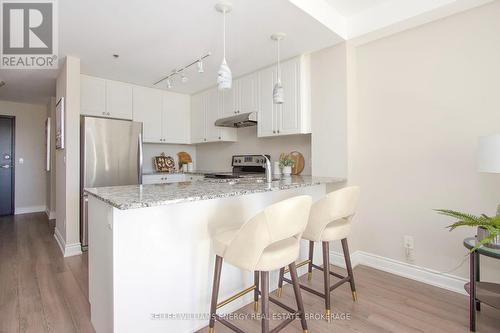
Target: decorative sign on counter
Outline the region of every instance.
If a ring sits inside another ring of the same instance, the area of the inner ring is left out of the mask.
[[[174,160],[171,156],[167,156],[163,153],[159,156],[154,157],[154,162],[156,171],[161,172],[174,172],[175,170],[175,164]]]

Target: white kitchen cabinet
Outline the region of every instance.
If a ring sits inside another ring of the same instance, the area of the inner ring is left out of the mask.
[[[277,105],[273,103],[273,88],[275,83],[276,75],[275,66],[261,71],[258,73],[259,77],[259,91],[260,99],[258,117],[258,137],[262,137],[273,136],[277,134],[277,118],[276,120],[277,112],[276,113]]]
[[[106,116],[113,118],[123,119],[127,119],[131,120],[133,116],[133,87],[132,85],[116,81],[106,80]]]
[[[162,142],[170,143],[185,144],[191,143],[191,127],[190,120],[191,122],[190,109],[190,96],[188,95],[164,91],[162,98]]]
[[[81,99],[81,108],[80,113],[84,115],[97,116],[106,116],[106,80],[99,78],[86,75],[81,75],[80,85]]]
[[[205,98],[204,94],[201,93],[191,96],[191,143],[199,143],[204,142],[205,138],[205,103],[204,98]]]
[[[206,121],[205,125],[206,129],[205,136],[207,142],[212,142],[216,141],[221,140],[220,131],[221,127],[215,126],[215,121],[222,117],[222,95],[217,88],[213,88],[208,90],[205,94],[205,117]]]
[[[133,117],[134,121],[141,122],[143,123],[143,141],[151,143],[159,143],[163,142],[162,123],[162,90],[154,89],[144,87],[134,86],[133,89]]]
[[[222,91],[222,118],[229,117],[235,115],[237,112],[237,90],[235,82],[233,82],[232,87],[231,89],[227,89]]]
[[[236,81],[237,101],[236,108],[238,113],[257,112],[259,108],[258,75],[258,73],[253,73],[240,78]]]
[[[235,128],[227,128],[215,126],[215,121],[218,119],[223,117],[223,95],[218,91],[217,86],[201,93],[191,96],[191,119],[192,143],[199,143],[223,141],[237,141],[237,134]]]
[[[259,94],[260,104],[258,122],[258,136],[262,137],[284,135],[311,133],[310,81],[310,58],[307,54],[284,62],[281,66],[281,80],[284,91],[284,103],[280,105],[274,104],[272,98],[273,88],[277,78],[275,66],[259,72]]]
[[[174,183],[186,181],[186,175],[184,174],[150,174],[148,175],[143,175],[143,176],[142,180],[144,185],[151,184],[161,184]]]

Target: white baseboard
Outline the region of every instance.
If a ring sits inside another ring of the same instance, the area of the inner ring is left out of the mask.
[[[370,267],[396,275],[421,282],[461,294],[465,294],[464,285],[468,280],[454,275],[438,272],[438,271],[388,258],[361,251],[357,251],[351,254],[351,260],[352,266],[362,265]],[[337,266],[343,267],[345,268],[344,258],[342,253],[335,252],[331,252],[331,263]]]
[[[56,218],[55,213],[55,211],[51,211],[47,208],[46,207],[45,212],[46,214],[48,219],[51,220],[55,219]]]
[[[46,208],[45,206],[29,206],[27,207],[16,207],[15,210],[15,215],[21,214],[34,213],[39,212],[43,212],[47,209]]]
[[[64,257],[68,257],[82,254],[81,248],[81,244],[80,243],[68,244],[65,243],[64,239],[57,228],[55,228],[54,231],[54,238],[55,238]]]

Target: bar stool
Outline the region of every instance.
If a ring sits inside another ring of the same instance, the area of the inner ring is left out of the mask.
[[[213,240],[214,249],[216,256],[210,312],[209,332],[213,333],[216,320],[236,332],[244,332],[233,324],[216,314],[217,309],[253,290],[254,294],[254,307],[257,312],[257,302],[260,294],[262,301],[262,333],[269,333],[269,300],[293,314],[281,323],[272,332],[277,332],[300,316],[303,331],[307,333],[307,325],[295,264],[299,254],[301,237],[306,227],[309,216],[312,200],[311,196],[297,196],[271,205],[245,223],[240,227],[215,233]],[[218,304],[218,294],[223,260],[241,269],[254,272],[254,285]],[[293,309],[269,296],[269,272],[289,265],[298,311]],[[259,290],[259,271],[261,286]]]
[[[301,283],[300,287],[306,291],[321,297],[325,299],[325,311],[326,319],[330,322],[331,315],[330,292],[344,283],[349,282],[352,293],[353,301],[357,300],[354,278],[350,258],[347,240],[351,227],[351,221],[356,209],[360,193],[359,187],[352,187],[345,188],[329,193],[323,198],[312,205],[309,221],[302,237],[304,239],[309,240],[309,259],[296,265],[297,268],[308,264],[308,280],[312,279],[312,267],[323,271],[324,283],[324,294]],[[329,260],[329,241],[341,240],[348,276],[343,276],[334,272],[330,271]],[[323,253],[323,267],[313,264],[313,256],[314,242],[321,242]],[[280,270],[278,286],[278,297],[281,297],[283,281],[292,282],[283,276],[287,271],[283,266]],[[330,286],[330,275],[340,279],[341,280]]]

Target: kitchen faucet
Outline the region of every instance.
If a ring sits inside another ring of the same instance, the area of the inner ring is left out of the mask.
[[[262,155],[265,159],[266,163],[265,161],[266,167],[265,165],[266,173],[266,181],[267,183],[271,183],[272,181],[272,177],[271,164],[270,160],[266,155]]]

